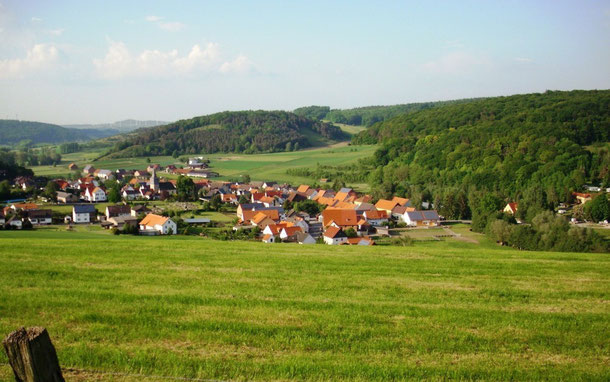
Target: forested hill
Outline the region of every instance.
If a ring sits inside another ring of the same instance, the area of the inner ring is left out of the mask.
[[[473,101],[476,99],[459,99],[461,100],[442,101],[404,104],[384,106],[370,106],[347,109],[332,109],[327,106],[314,106],[302,107],[294,110],[295,114],[318,120],[327,120],[333,123],[339,123],[360,126],[371,126],[378,122],[384,121],[396,116],[437,107],[453,104],[465,103]]]
[[[597,91],[573,91],[567,92],[549,91],[545,93],[493,98],[425,110],[397,117],[375,125],[353,137],[353,143],[382,143],[370,164],[369,182],[379,194],[400,193],[420,198],[441,201],[445,198],[469,194],[473,190],[492,192],[505,200],[523,201],[523,211],[528,204],[548,208],[570,199],[572,191],[579,190],[586,183],[610,185],[610,90]]]
[[[199,153],[232,152],[252,153],[296,150],[335,141],[348,139],[347,135],[334,125],[314,120],[291,113],[280,111],[242,111],[238,112],[225,112],[183,120],[163,126],[140,130],[126,140],[116,145],[110,155],[116,157],[159,155],[174,155]]]
[[[22,142],[26,142],[34,144],[43,143],[56,143],[82,141],[110,136],[120,133],[114,130],[80,129],[72,129],[52,124],[36,122],[13,120],[0,120],[0,145],[14,145]]]

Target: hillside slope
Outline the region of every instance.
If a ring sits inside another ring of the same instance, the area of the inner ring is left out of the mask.
[[[57,125],[45,123],[37,122],[13,120],[0,120],[0,144],[5,145],[13,145],[25,141],[35,144],[42,143],[59,143],[66,142],[83,141],[111,136],[119,133],[119,131],[110,129],[105,130],[91,129],[75,129],[67,128]]]
[[[238,112],[225,112],[183,120],[163,126],[140,130],[124,141],[116,145],[111,156],[117,157],[136,156],[228,152],[239,152],[248,153],[286,151],[319,145],[323,142],[328,142],[347,139],[347,135],[337,127],[331,124],[313,120],[291,113],[280,111],[242,111]]]
[[[455,104],[468,103],[478,99],[462,99],[458,100],[428,102],[378,106],[370,106],[347,109],[332,109],[327,106],[311,106],[298,108],[294,110],[295,114],[318,120],[327,120],[333,123],[346,124],[354,126],[371,126],[376,123],[387,120],[396,116],[423,110]]]
[[[466,192],[473,189],[492,191],[503,197],[515,199],[523,197],[534,199],[542,206],[551,206],[569,199],[572,191],[577,190],[586,182],[610,184],[610,91],[592,91],[551,92],[486,99],[463,104],[450,105],[403,115],[373,126],[353,138],[353,143],[379,143],[383,146],[376,152],[370,166],[372,171],[368,182],[382,194],[396,192],[411,195],[419,193],[433,200],[449,192],[455,194],[451,187]]]

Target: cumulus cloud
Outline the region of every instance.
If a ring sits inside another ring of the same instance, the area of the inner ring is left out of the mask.
[[[27,52],[26,57],[22,58],[8,59],[0,60],[0,78],[21,78],[31,74],[44,71],[54,66],[58,60],[59,54],[58,50],[54,45],[40,44],[36,44]]]
[[[439,59],[427,62],[423,66],[424,71],[437,74],[452,74],[452,75],[469,73],[489,67],[491,64],[490,60],[484,56],[461,51],[452,52],[439,58]]]
[[[32,17],[31,20],[33,22],[41,22],[42,20],[41,18],[37,17]]]
[[[219,71],[226,74],[228,73],[245,74],[253,71],[254,69],[253,63],[245,56],[241,55],[232,61],[228,61],[223,63],[220,67]]]
[[[101,59],[96,59],[92,61],[100,75],[105,78],[114,79],[128,77],[171,77],[201,73],[219,72],[226,73],[235,72],[242,73],[247,71],[253,66],[246,56],[239,56],[235,60],[226,62],[222,64],[220,48],[217,43],[209,43],[202,47],[198,43],[192,47],[188,54],[181,56],[176,49],[165,52],[157,50],[146,50],[136,54],[132,54],[123,42],[111,42],[105,57]]]
[[[157,22],[162,20],[163,18],[158,16],[150,15],[146,17],[146,20],[150,22]]]

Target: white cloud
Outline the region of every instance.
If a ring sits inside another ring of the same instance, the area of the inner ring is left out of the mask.
[[[0,78],[21,78],[33,73],[43,71],[52,67],[57,62],[59,54],[58,50],[54,45],[40,44],[36,44],[28,51],[25,58],[8,59],[0,60]]]
[[[423,66],[424,71],[437,74],[452,74],[452,75],[469,73],[477,71],[491,66],[491,62],[487,57],[462,51],[458,51],[456,52],[452,52],[436,60],[425,63]]]
[[[188,55],[184,57],[176,59],[174,63],[175,67],[182,71],[187,72],[199,67],[208,68],[218,60],[220,56],[220,51],[218,43],[208,43],[203,50],[198,44],[194,45]]]
[[[41,22],[42,20],[41,18],[37,17],[32,17],[31,20],[33,22]]]
[[[164,30],[173,32],[178,31],[183,29],[186,25],[180,22],[172,22],[168,21],[164,22],[163,23],[164,17],[163,17],[151,15],[146,17],[146,21],[156,24],[159,28]]]
[[[159,28],[169,31],[178,31],[184,28],[185,24],[178,22],[167,22],[163,23],[158,23]]]
[[[145,50],[138,54],[132,54],[123,42],[111,42],[105,57],[101,59],[94,59],[93,63],[100,75],[105,78],[110,79],[129,77],[172,77],[197,73],[213,72],[218,71],[227,72],[239,70],[243,70],[246,61],[250,65],[246,57],[240,56],[228,66],[220,65],[221,59],[220,49],[218,43],[209,43],[203,48],[197,44],[193,46],[188,54],[184,56],[179,56],[178,51],[174,50],[164,52],[157,50]]]
[[[515,56],[514,61],[522,63],[531,63],[534,61],[530,58],[522,57],[516,57]]]
[[[224,62],[220,67],[220,72],[225,73],[232,73],[243,74],[248,73],[254,70],[253,64],[246,56],[240,55],[236,59],[232,61]]]

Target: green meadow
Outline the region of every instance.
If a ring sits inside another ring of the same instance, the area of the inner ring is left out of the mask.
[[[101,231],[84,229],[74,232],[46,230],[26,231],[0,231],[0,332],[2,336],[21,326],[46,326],[53,338],[62,367],[80,370],[65,372],[69,380],[144,380],[140,378],[93,374],[88,371],[224,380],[446,380],[610,380],[610,254],[524,252],[498,247],[481,237],[481,244],[455,241],[417,242],[413,247],[339,247],[216,241],[194,237],[141,237],[113,236]],[[0,379],[10,380],[11,373],[4,354],[0,354]]]
[[[211,160],[210,167],[220,174],[222,179],[238,179],[243,175],[249,175],[252,180],[287,182],[296,184],[301,183],[312,183],[318,180],[299,176],[293,176],[286,174],[286,170],[292,168],[315,168],[316,164],[325,165],[345,165],[353,163],[362,158],[370,156],[374,153],[376,146],[350,146],[345,142],[334,145],[298,151],[263,154],[219,154],[201,155]],[[93,160],[101,154],[97,152],[79,152],[62,156],[62,164],[55,166],[37,166],[31,167],[36,175],[51,176],[67,176],[70,172],[66,166],[74,161],[81,169],[86,165],[91,164],[97,168],[115,169],[119,168],[134,169],[144,169],[148,166],[147,158],[142,157],[138,158],[103,159],[93,162]],[[179,166],[185,164],[170,156],[150,157],[150,163],[157,163],[165,166],[172,164]],[[366,189],[366,185],[357,184],[352,186],[359,189]]]

